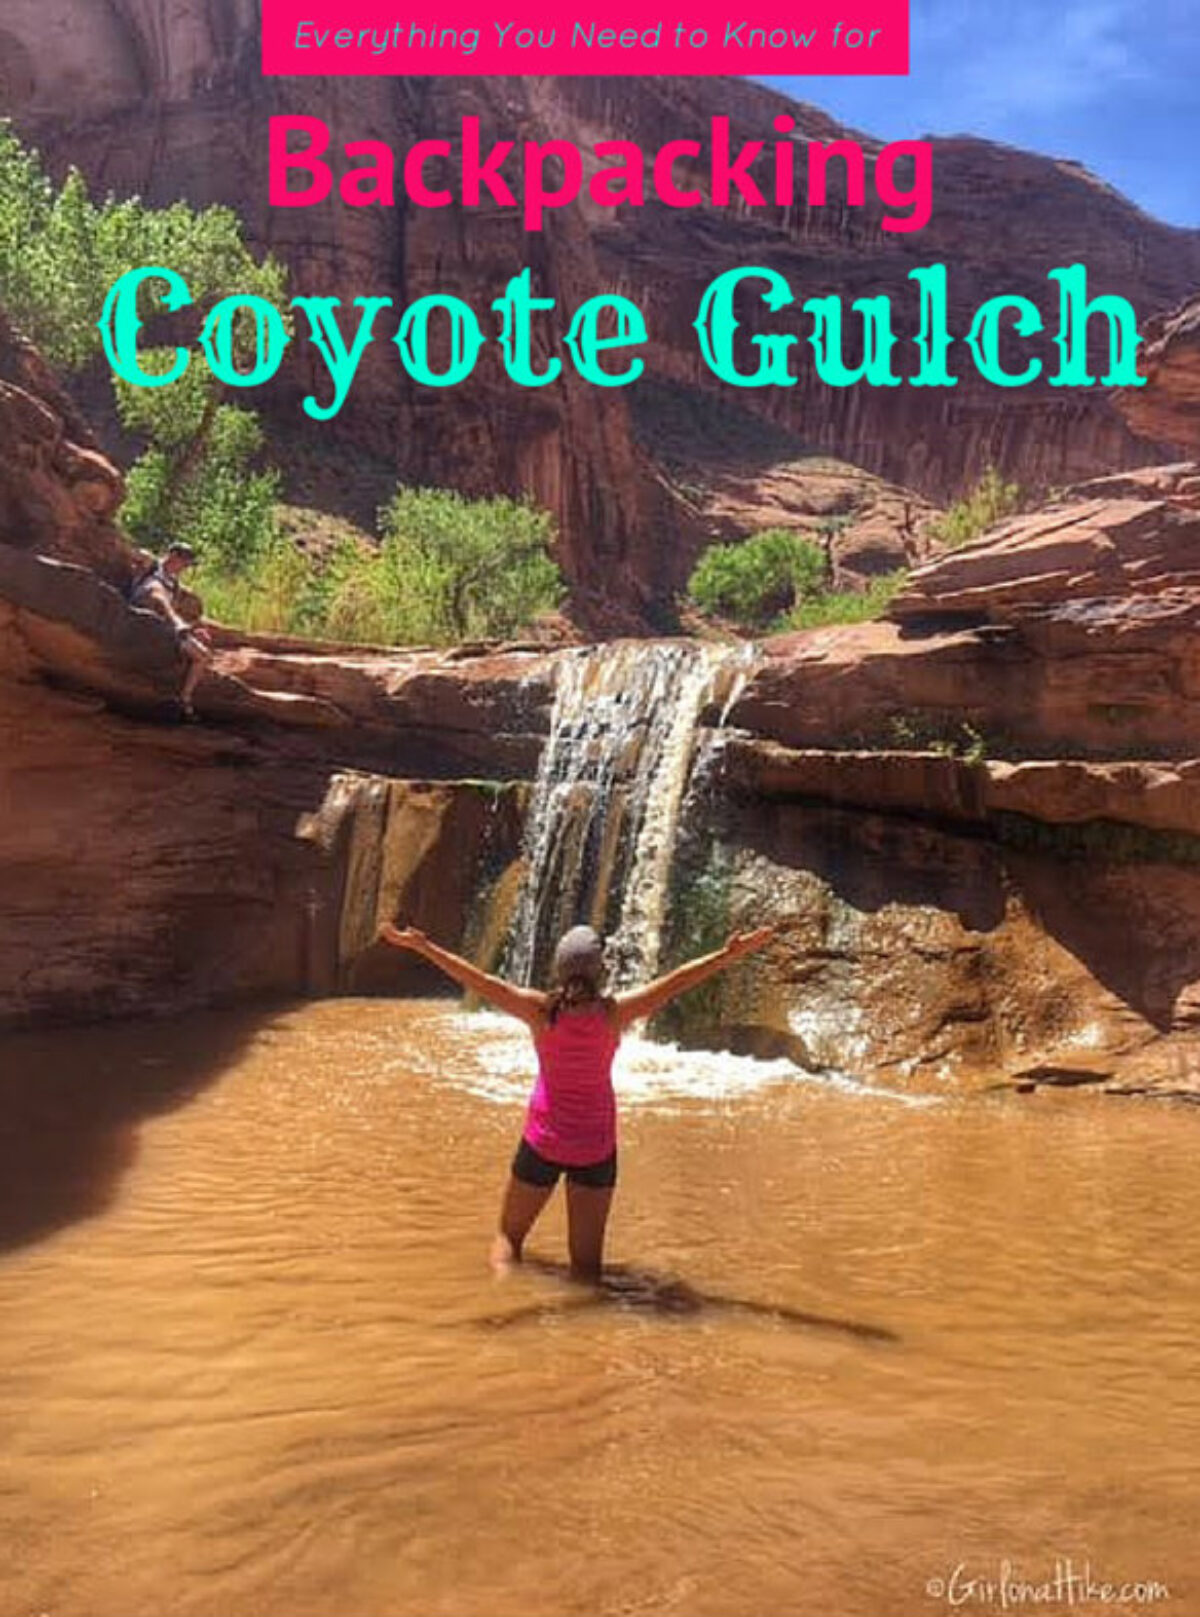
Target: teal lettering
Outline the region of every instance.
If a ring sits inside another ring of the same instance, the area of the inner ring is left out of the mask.
[[[543,371],[534,370],[532,363],[532,316],[535,311],[554,309],[556,299],[534,297],[531,292],[531,270],[527,268],[508,282],[503,296],[493,301],[491,308],[502,317],[500,340],[504,352],[507,374],[520,385],[527,387],[540,387],[556,379],[562,368],[561,360],[551,355]]]
[[[886,296],[855,299],[851,307],[864,317],[863,358],[857,369],[851,370],[845,364],[843,354],[842,299],[835,295],[805,300],[802,308],[814,318],[814,330],[808,339],[813,347],[817,374],[828,386],[846,387],[863,380],[874,386],[900,386],[900,380],[891,370],[891,356],[896,340],[890,326],[890,299]]]
[[[334,385],[334,398],[328,406],[320,406],[312,393],[303,399],[303,408],[311,418],[321,421],[333,419],[342,409],[365,350],[372,340],[374,322],[379,310],[392,306],[392,299],[385,297],[355,298],[354,307],[362,310],[352,348],[348,351],[334,312],[342,305],[337,297],[299,296],[293,300],[293,306],[304,311],[308,319],[312,338],[329,372]]]
[[[1024,371],[1017,375],[1005,371],[1000,362],[999,349],[1001,315],[1008,308],[1016,311],[1014,329],[1020,337],[1032,336],[1044,329],[1040,312],[1030,300],[1020,296],[997,296],[984,303],[977,311],[967,340],[977,368],[984,379],[999,387],[1012,388],[1028,385],[1042,372],[1042,362],[1032,358]]]
[[[737,387],[795,386],[797,378],[788,374],[788,354],[798,341],[795,335],[755,335],[750,342],[759,350],[760,364],[754,372],[746,374],[736,368],[734,360],[734,335],[740,324],[733,312],[734,294],[743,280],[755,279],[764,281],[768,289],[760,295],[772,313],[794,303],[790,287],[784,277],[772,269],[757,266],[726,271],[716,278],[705,291],[694,326],[698,333],[702,354],[707,365],[721,379]]]
[[[1142,387],[1147,380],[1137,372],[1136,357],[1140,342],[1134,310],[1126,299],[1116,294],[1103,295],[1090,301],[1087,297],[1087,271],[1083,264],[1050,270],[1048,278],[1059,283],[1060,291],[1060,326],[1055,341],[1061,355],[1059,371],[1049,378],[1050,386],[1094,386],[1095,380],[1087,368],[1087,329],[1089,320],[1098,313],[1106,316],[1110,321],[1109,368],[1101,381],[1108,387]]]
[[[433,387],[450,387],[458,384],[471,374],[484,341],[475,313],[463,300],[448,294],[431,294],[416,301],[407,309],[394,340],[406,370],[420,384]],[[431,369],[428,360],[429,338],[429,317],[435,309],[444,309],[450,317],[450,364],[446,370],[438,374]]]
[[[599,363],[599,355],[608,350],[645,343],[648,336],[642,311],[631,301],[619,295],[600,295],[587,300],[576,313],[566,338],[576,368],[585,381],[600,387],[620,387],[636,381],[644,372],[645,366],[641,357],[632,359],[624,370],[618,373],[606,372]],[[616,316],[617,335],[606,337],[600,335],[599,322],[605,308],[611,308]]]
[[[185,349],[176,347],[173,367],[162,373],[150,373],[142,369],[138,359],[137,336],[143,325],[137,314],[138,293],[142,284],[152,279],[165,280],[168,290],[162,297],[163,306],[170,311],[176,311],[194,302],[186,283],[175,271],[160,267],[144,267],[122,275],[108,293],[98,325],[106,357],[111,367],[121,379],[133,385],[149,388],[164,387],[179,379],[189,367],[190,356]]]
[[[278,310],[265,299],[256,295],[228,296],[213,307],[204,324],[200,338],[210,369],[217,380],[230,387],[247,388],[257,386],[272,378],[279,369],[289,338]],[[236,317],[245,308],[254,319],[254,365],[248,372],[241,372],[236,368],[234,350]]]
[[[946,359],[953,342],[948,330],[947,270],[943,263],[911,270],[906,278],[917,283],[920,290],[920,328],[916,341],[921,359],[920,370],[909,380],[912,387],[952,387],[957,385],[957,378],[949,374]]]

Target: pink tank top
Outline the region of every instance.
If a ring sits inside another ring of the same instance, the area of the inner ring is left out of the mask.
[[[561,1011],[553,1023],[534,1036],[540,1068],[527,1113],[524,1137],[533,1148],[549,1160],[569,1166],[581,1166],[604,1160],[614,1151],[616,1140],[616,1111],[611,1072],[619,1037],[602,1005],[587,1009]]]

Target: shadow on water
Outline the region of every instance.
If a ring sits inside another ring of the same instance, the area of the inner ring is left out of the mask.
[[[626,1265],[608,1266],[599,1282],[576,1281],[567,1265],[527,1256],[520,1267],[539,1275],[564,1282],[571,1288],[569,1294],[557,1300],[545,1300],[477,1318],[472,1323],[480,1329],[500,1330],[536,1320],[548,1320],[563,1314],[613,1306],[627,1310],[677,1318],[717,1314],[753,1317],[800,1328],[840,1333],[866,1341],[896,1342],[901,1339],[890,1329],[864,1322],[807,1312],[785,1305],[702,1291],[679,1277]]]
[[[32,1244],[75,1222],[96,1216],[112,1205],[122,1181],[137,1159],[140,1122],[185,1105],[226,1071],[271,1013],[258,1010],[201,1014],[5,1036],[0,1042],[0,1253]]]

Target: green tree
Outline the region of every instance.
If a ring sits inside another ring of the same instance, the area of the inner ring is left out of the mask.
[[[93,201],[80,174],[72,169],[59,189],[47,177],[36,155],[22,146],[8,125],[0,121],[0,301],[52,362],[66,371],[80,371],[101,354],[101,339],[96,323],[110,287],[127,271],[149,264],[169,265],[184,277],[195,301],[194,317],[229,293],[256,294],[283,308],[286,272],[275,260],[257,261],[245,244],[236,214],[222,207],[196,211],[182,203],[156,210],[136,199]],[[228,404],[206,366],[195,360],[182,380],[163,389],[135,388],[114,378],[120,418],[148,447],[130,472],[123,519],[133,536],[152,544],[166,533],[188,540],[204,554],[217,549],[232,563],[272,544],[277,478],[257,468],[264,443],[255,414]],[[163,318],[153,291],[144,285],[139,296],[139,318],[152,330]],[[253,329],[247,317],[235,330],[235,357],[247,355]],[[142,360],[148,370],[168,364],[168,350],[152,351]]]
[[[819,595],[827,582],[828,565],[822,547],[786,529],[767,529],[739,543],[711,545],[701,555],[688,583],[688,597],[703,613],[725,617],[741,627],[751,629],[766,627],[795,604]]]
[[[504,497],[471,501],[448,489],[400,488],[379,515],[382,536],[376,584],[388,602],[390,619],[403,638],[440,643],[509,636],[559,604],[563,593],[562,575],[549,553],[553,528],[548,513]]]
[[[122,519],[130,534],[152,547],[168,534],[193,544],[201,556],[230,570],[245,566],[276,539],[275,510],[282,483],[276,471],[260,468],[265,439],[256,413],[224,402],[207,369],[195,364],[168,389],[144,389],[116,379],[117,408],[124,427],[146,439],[149,446],[129,471]],[[148,371],[168,366],[169,352],[153,350],[142,359]]]

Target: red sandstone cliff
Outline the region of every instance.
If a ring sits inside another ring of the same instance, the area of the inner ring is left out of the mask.
[[[129,551],[113,523],[123,492],[122,478],[113,463],[97,451],[93,437],[35,348],[13,330],[0,309],[0,543],[77,561],[116,581],[127,576]]]
[[[816,631],[768,642],[728,720],[742,731],[726,747],[725,780],[733,807],[710,817],[711,831],[751,850],[736,863],[737,879],[784,919],[785,940],[751,1017],[759,1040],[807,1050],[810,1060],[858,1063],[902,1077],[993,1068],[1066,1083],[1102,1079],[1117,1089],[1196,1088],[1200,1062],[1200,467],[1191,465],[1124,474],[1068,491],[1056,505],[1020,518],[916,570],[887,622]],[[712,852],[692,852],[701,874]]]
[[[1145,388],[1122,390],[1115,402],[1136,432],[1175,444],[1191,452],[1200,451],[1200,296],[1165,315],[1157,316],[1147,327],[1141,368],[1149,383]]]
[[[1200,748],[1200,468],[1173,467],[1103,479],[917,570],[891,621],[768,641],[696,732],[708,759],[683,820],[667,902],[668,953],[694,946],[703,928],[775,919],[780,940],[677,1026],[682,1037],[787,1053],[799,1063],[924,1087],[1002,1081],[1100,1082],[1119,1090],[1195,1091],[1200,1037],[1200,827],[1195,759]],[[223,634],[195,728],[161,723],[180,675],[170,634],[113,588],[129,558],[108,517],[119,482],[31,350],[0,332],[0,1025],[178,1009],[246,995],[433,986],[369,945],[379,919],[402,913],[449,942],[494,959],[521,875],[522,812],[549,725],[556,656],[534,648],[442,654],[314,646]]]
[[[660,622],[709,525],[661,474],[662,440],[677,412],[688,422],[698,459],[719,458],[724,429],[694,423],[691,401],[716,399],[727,420],[772,418],[784,466],[818,449],[940,501],[992,463],[1027,485],[1055,486],[1156,459],[1101,395],[1036,387],[1005,395],[966,376],[954,391],[820,387],[806,369],[797,388],[737,399],[704,371],[690,325],[703,287],[722,268],[758,261],[779,267],[802,293],[893,293],[902,332],[914,329],[903,276],[915,263],[948,262],[953,324],[959,331],[983,297],[1020,292],[1046,304],[1048,268],[1083,260],[1093,291],[1121,291],[1148,318],[1200,286],[1200,234],[1160,226],[1077,166],[966,138],[935,141],[935,213],[927,230],[910,236],[883,235],[879,207],[806,209],[752,219],[735,209],[621,210],[614,219],[580,206],[552,215],[542,236],[526,235],[517,218],[489,210],[349,209],[334,201],[312,210],[271,210],[266,204],[266,121],[271,112],[319,112],[342,138],[374,137],[404,148],[415,136],[456,132],[465,112],[481,116],[485,137],[630,138],[653,148],[669,137],[704,132],[714,111],[731,115],[735,140],[766,137],[780,98],[745,82],[603,79],[262,81],[257,69],[255,0],[187,0],[165,12],[150,0],[116,0],[97,11],[76,0],[10,0],[0,24],[0,81],[24,131],[59,165],[76,161],[99,187],[236,206],[254,238],[289,261],[298,290],[390,294],[400,303],[439,287],[480,304],[525,263],[566,309],[604,287],[629,294],[644,307],[652,337],[646,385],[657,384],[661,408],[566,379],[534,395],[515,388],[488,356],[471,382],[442,396],[407,387],[383,344],[367,358],[355,398],[330,429],[315,428],[297,413],[297,394],[314,380],[302,359],[271,405],[290,459],[326,495],[369,509],[394,475],[476,491],[526,490],[555,513],[580,616],[598,626]],[[840,131],[817,109],[794,107],[803,135],[830,136]],[[738,518],[754,525],[757,505],[741,490]],[[1140,428],[1157,435],[1162,424],[1147,416]]]

